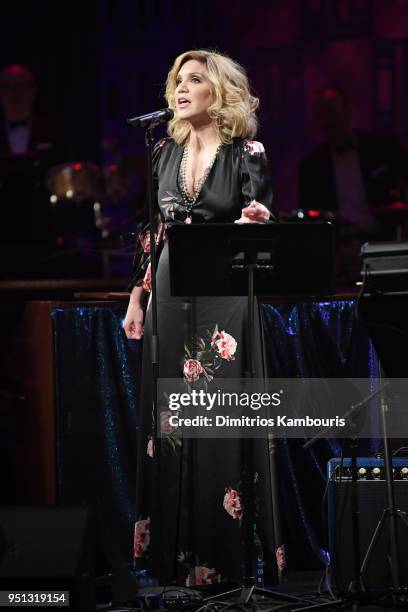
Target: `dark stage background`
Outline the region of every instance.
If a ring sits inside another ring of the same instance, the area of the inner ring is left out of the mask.
[[[160,108],[164,103],[161,96],[167,72],[177,54],[191,48],[214,48],[231,55],[247,67],[254,90],[261,100],[259,140],[265,144],[271,167],[278,210],[290,210],[298,206],[297,175],[299,159],[319,140],[312,116],[312,101],[317,90],[328,83],[342,86],[352,95],[355,127],[392,133],[403,141],[408,141],[408,4],[406,0],[264,0],[220,2],[213,0],[90,0],[63,3],[45,0],[38,2],[3,2],[0,11],[0,68],[12,63],[27,64],[39,81],[38,109],[61,120],[70,142],[71,161],[84,160],[107,164],[127,155],[144,153],[143,136],[125,126],[125,118]],[[59,502],[102,501],[118,529],[121,546],[128,557],[133,517],[140,345],[126,342],[121,325],[123,308],[75,307],[53,310],[56,367],[57,469]],[[369,376],[376,373],[376,359],[365,331],[353,316],[354,302],[339,301],[300,305],[263,305],[263,321],[268,346],[269,376]],[[278,444],[279,485],[290,568],[321,567],[325,545],[319,504],[325,485],[325,462],[340,451],[336,444],[323,442],[306,456],[300,449],[301,440]]]
[[[167,72],[177,54],[191,48],[210,47],[227,53],[241,61],[248,70],[253,87],[261,101],[259,139],[264,143],[270,159],[278,209],[291,210],[299,204],[296,178],[299,159],[318,141],[312,114],[312,103],[316,91],[329,83],[342,86],[350,93],[353,104],[355,127],[393,133],[406,142],[408,135],[408,9],[406,0],[266,0],[223,2],[212,0],[113,0],[60,3],[45,0],[40,3],[2,3],[0,24],[0,66],[16,62],[27,63],[39,79],[40,92],[38,107],[62,119],[72,143],[72,159],[102,160],[109,162],[117,155],[144,151],[143,137],[125,126],[124,118],[148,112],[163,105],[161,95]]]

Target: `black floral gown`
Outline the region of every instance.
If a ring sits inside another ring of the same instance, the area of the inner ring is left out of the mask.
[[[157,448],[152,438],[154,430],[151,393],[151,313],[148,307],[145,324],[137,479],[136,517],[134,551],[137,568],[146,568],[164,584],[176,583],[191,586],[227,580],[240,581],[243,567],[242,518],[244,511],[241,492],[244,466],[242,439],[217,439],[181,440],[173,435],[172,428],[162,421],[161,428],[166,434]],[[172,223],[185,222],[187,214],[183,201],[179,173],[184,148],[170,139],[163,139],[155,145],[153,164],[160,225],[157,233],[161,248],[157,273],[158,329],[160,348],[160,377],[189,379],[210,374],[229,378],[243,377],[246,367],[245,327],[247,298],[238,297],[208,298],[176,298],[170,296],[168,254],[164,228]],[[231,144],[221,146],[191,212],[191,223],[220,222],[233,222],[240,217],[242,209],[254,199],[271,210],[272,196],[267,160],[261,143],[235,138]],[[268,445],[267,440],[254,440],[254,479],[256,483],[256,532],[262,543],[265,561],[274,562],[272,530]],[[140,237],[131,286],[143,283],[148,290],[149,280],[149,246],[146,231]],[[201,364],[191,344],[193,335],[202,348],[214,355],[211,366]],[[261,335],[258,328],[255,359],[255,373],[258,378],[264,377]]]

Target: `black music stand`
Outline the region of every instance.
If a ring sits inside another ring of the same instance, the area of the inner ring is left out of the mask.
[[[334,226],[329,222],[307,224],[299,223],[236,224],[176,224],[168,228],[171,283],[171,295],[222,296],[235,295],[246,296],[248,292],[248,282],[247,269],[242,266],[244,252],[260,254],[256,261],[256,274],[254,278],[254,295],[261,296],[320,296],[333,293]]]
[[[254,296],[270,296],[319,295],[332,293],[334,246],[334,228],[330,223],[308,224],[299,223],[281,224],[269,223],[265,224],[196,224],[192,225],[176,224],[168,228],[171,294],[175,296],[222,296],[229,295],[248,296],[248,368],[245,377],[254,378],[253,356],[254,352]],[[253,469],[253,441],[246,438],[244,452],[247,462],[243,489],[245,510],[243,518],[245,569],[244,582],[240,588],[206,599],[208,601],[222,597],[237,597],[239,605],[247,604],[255,594],[266,597],[300,603],[302,598],[257,587],[253,573],[253,480],[251,476]],[[281,541],[276,477],[274,449],[270,457],[270,464],[274,536],[274,547],[276,551]]]

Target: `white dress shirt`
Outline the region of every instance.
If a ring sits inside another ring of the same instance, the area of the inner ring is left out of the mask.
[[[13,154],[23,154],[27,152],[29,143],[31,127],[28,121],[27,124],[19,126],[12,126],[6,123],[5,127],[6,133],[9,143],[10,149]]]

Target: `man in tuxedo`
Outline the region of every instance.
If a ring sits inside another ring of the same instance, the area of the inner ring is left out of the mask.
[[[2,121],[0,121],[0,153],[11,155],[35,154],[46,155],[48,163],[57,163],[61,161],[66,161],[66,146],[64,133],[60,125],[48,117],[41,115],[34,111],[34,106],[37,94],[37,85],[34,75],[26,66],[15,64],[5,67],[0,73],[0,103],[3,115]]]
[[[25,271],[20,268],[28,258],[22,254],[26,247],[32,248],[34,244],[41,249],[53,244],[52,225],[52,213],[50,209],[49,196],[46,186],[46,176],[48,169],[56,164],[67,160],[67,150],[64,132],[60,125],[48,117],[35,112],[35,102],[37,94],[37,85],[34,75],[26,66],[14,64],[5,67],[0,73],[0,182],[1,223],[0,240],[3,245],[9,245],[0,262],[0,276],[23,275]]]
[[[49,194],[45,184],[47,170],[52,166],[68,159],[64,132],[60,125],[46,116],[41,115],[34,110],[38,87],[33,73],[26,66],[14,64],[0,70],[0,281],[17,278],[37,278],[42,276],[44,262],[54,247],[52,211],[50,209]],[[23,304],[7,298],[0,300],[0,410],[2,417],[13,409],[19,409],[24,396],[23,381],[19,379],[21,356],[19,352],[21,338],[18,332],[21,326]],[[10,459],[10,447],[5,447]],[[2,438],[0,445],[5,446]]]
[[[299,182],[300,192],[300,204],[302,208],[334,211],[338,218],[357,232],[366,236],[380,236],[384,231],[374,207],[382,207],[397,201],[403,197],[403,182],[408,176],[408,153],[394,138],[353,129],[350,102],[345,92],[338,88],[328,87],[319,92],[316,107],[318,124],[324,140],[322,144],[305,156],[301,162]]]

